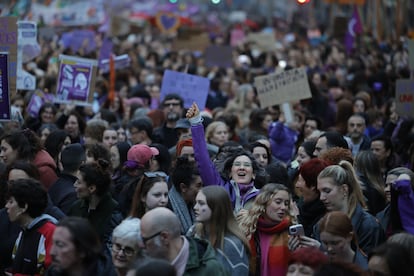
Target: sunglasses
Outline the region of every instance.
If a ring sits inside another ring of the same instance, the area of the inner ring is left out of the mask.
[[[166,178],[168,177],[166,173],[161,171],[157,171],[153,172],[145,172],[144,175],[148,178],[152,178],[159,177]]]

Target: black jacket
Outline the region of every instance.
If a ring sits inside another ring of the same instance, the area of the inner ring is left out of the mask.
[[[54,205],[62,210],[66,214],[68,213],[71,206],[77,199],[77,195],[74,186],[73,186],[77,179],[76,177],[70,174],[65,173],[61,173],[58,179],[48,190],[49,195]]]

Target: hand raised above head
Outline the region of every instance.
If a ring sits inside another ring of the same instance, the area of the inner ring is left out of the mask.
[[[200,113],[198,106],[194,101],[193,103],[189,109],[188,110],[186,114],[186,118],[189,119],[193,118],[199,115]]]

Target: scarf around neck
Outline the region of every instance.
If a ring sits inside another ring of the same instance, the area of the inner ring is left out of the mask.
[[[281,222],[277,223],[270,223],[266,221],[265,220],[262,216],[258,220],[257,225],[257,229],[262,232],[269,234],[279,233],[284,231],[289,227],[290,223],[290,219],[287,217],[284,218]]]

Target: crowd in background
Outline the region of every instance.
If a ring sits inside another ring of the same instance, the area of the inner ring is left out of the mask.
[[[96,98],[100,109],[65,104],[45,103],[34,118],[25,111],[34,91],[18,91],[11,94],[12,120],[2,123],[0,131],[0,237],[0,273],[8,275],[259,275],[397,275],[409,275],[414,267],[414,119],[399,116],[395,99],[396,79],[410,79],[406,41],[377,43],[368,33],[363,36],[351,53],[347,54],[341,41],[333,39],[311,46],[304,37],[297,36],[294,41],[278,43],[279,47],[272,51],[260,51],[247,42],[233,48],[233,65],[228,68],[207,65],[203,53],[186,50],[172,50],[174,39],[160,35],[155,29],[147,28],[141,33],[114,40],[114,55],[129,54],[131,65],[116,71],[114,100],[109,97],[110,81],[108,73],[99,73],[96,80]],[[261,109],[253,77],[298,67],[306,67],[312,98],[291,103],[294,118],[290,121],[277,105]],[[97,59],[103,35],[96,37],[98,50],[89,52],[82,48],[75,53],[53,41],[40,40],[42,53],[25,69],[37,76],[37,88],[47,93],[55,93],[58,70],[57,57],[63,54]],[[200,110],[196,103],[185,109],[183,98],[172,91],[160,99],[162,77],[166,69],[202,76],[211,80],[205,110]],[[210,36],[213,45],[229,45],[230,29]]]

